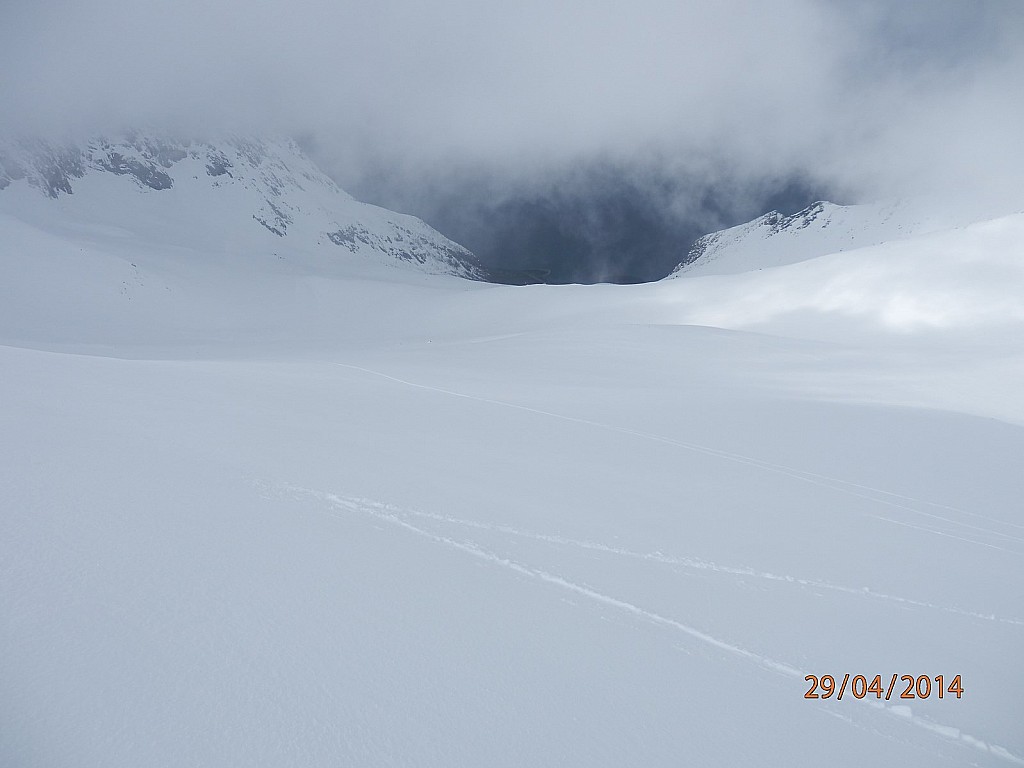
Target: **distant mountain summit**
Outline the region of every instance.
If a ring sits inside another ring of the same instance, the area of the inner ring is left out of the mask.
[[[734,274],[794,263],[833,253],[870,246],[943,228],[951,223],[936,216],[915,212],[909,204],[900,203],[842,206],[825,201],[820,201],[792,215],[786,215],[773,211],[745,224],[705,235],[695,242],[685,258],[668,277],[692,277],[708,275]]]
[[[428,273],[484,280],[485,273],[471,252],[437,232],[419,219],[354,200],[311,162],[293,141],[228,137],[214,141],[177,140],[130,132],[117,138],[95,138],[83,143],[56,144],[37,140],[0,141],[0,212],[48,227],[55,226],[85,234],[100,229],[127,233],[138,239],[217,252],[260,253],[317,252],[340,258],[357,258]]]

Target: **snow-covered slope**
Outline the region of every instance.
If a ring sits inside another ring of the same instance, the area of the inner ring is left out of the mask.
[[[0,143],[0,211],[42,228],[83,238],[112,233],[142,245],[178,246],[215,252],[288,255],[317,254],[321,259],[360,260],[413,268],[419,271],[480,279],[483,275],[473,255],[415,218],[355,201],[322,173],[292,141],[229,137],[207,142],[169,139],[131,133],[113,140],[100,138],[76,145],[24,140]]]
[[[686,275],[686,279],[666,279],[657,284],[675,321],[741,329],[755,329],[796,337],[832,340],[869,337],[890,339],[919,334],[974,334],[977,339],[1001,329],[1018,329],[1024,320],[1024,213],[899,239],[877,245],[824,255],[790,264],[732,274]]]
[[[0,215],[0,765],[103,766],[863,766],[998,768],[1024,764],[1024,214],[740,274],[666,280],[642,286],[523,286],[521,289],[284,252],[243,253],[179,231],[177,245],[60,212],[80,191],[74,184],[132,182],[111,173],[72,178],[74,195],[36,196],[39,217]],[[807,675],[835,675],[831,698],[805,698]]]
[[[948,219],[919,211],[904,202],[848,206],[841,206],[822,201],[815,203],[802,211],[788,216],[773,211],[745,224],[705,235],[696,241],[686,257],[669,277],[736,273],[793,263],[824,255],[877,244],[949,226]]]

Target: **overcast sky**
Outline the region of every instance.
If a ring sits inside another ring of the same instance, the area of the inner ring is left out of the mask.
[[[333,0],[0,0],[0,131],[85,134],[136,125],[196,133],[277,131],[299,136],[322,163],[349,190],[424,215],[466,219],[459,201],[476,200],[481,217],[507,207],[579,198],[606,184],[612,198],[643,197],[656,218],[711,224],[753,211],[786,189],[826,190],[843,202],[928,192],[960,201],[1008,200],[1019,209],[1024,192],[1024,3],[1014,0],[831,0],[715,1],[479,0],[340,2]]]

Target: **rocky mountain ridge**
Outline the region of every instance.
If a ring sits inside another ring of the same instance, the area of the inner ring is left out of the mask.
[[[744,224],[704,235],[693,244],[686,257],[670,274],[670,278],[739,273],[794,263],[825,255],[874,245],[940,229],[953,223],[936,215],[919,211],[906,202],[844,206],[825,201],[819,201],[789,216],[774,210]]]
[[[358,202],[342,190],[310,160],[293,140],[227,137],[212,141],[166,138],[134,132],[116,138],[98,137],[79,143],[57,143],[32,139],[0,142],[0,211],[52,219],[53,207],[42,214],[38,198],[59,202],[60,215],[122,228],[141,234],[146,221],[157,223],[161,240],[187,238],[202,245],[266,251],[311,250],[370,258],[389,265],[480,280],[486,275],[473,254],[416,218]]]

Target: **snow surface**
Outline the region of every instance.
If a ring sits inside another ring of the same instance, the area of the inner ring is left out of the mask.
[[[69,219],[6,208],[0,231],[0,764],[40,766],[325,765],[551,766],[1000,766],[1024,764],[1021,692],[1024,681],[1024,215],[773,268],[634,286],[496,286],[307,253],[249,253],[100,226],[68,228]],[[962,675],[964,697],[875,703],[804,700],[805,674]]]
[[[0,211],[80,239],[108,235],[150,243],[245,255],[304,255],[324,260],[363,261],[433,273],[481,279],[483,273],[474,255],[415,218],[354,200],[320,171],[292,141],[231,137],[212,142],[185,141],[131,134],[113,139],[98,138],[79,146],[27,141],[0,143]]]
[[[692,247],[687,256],[670,276],[700,276],[716,274],[732,274],[794,263],[820,256],[883,243],[905,237],[951,227],[957,216],[937,215],[931,207],[905,201],[847,206],[820,201],[797,213],[788,216],[774,211],[745,224],[703,236]]]

